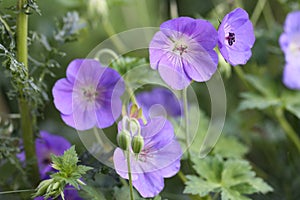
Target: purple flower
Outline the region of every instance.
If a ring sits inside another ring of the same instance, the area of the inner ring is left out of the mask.
[[[250,58],[252,54],[251,49],[255,41],[255,37],[252,24],[246,11],[241,8],[237,8],[231,12],[224,17],[218,29],[218,45],[221,53],[225,60],[233,66],[241,64],[246,64]]]
[[[143,197],[154,197],[164,188],[164,178],[172,177],[180,170],[180,160],[182,153],[179,143],[176,141],[173,128],[170,122],[160,116],[152,119],[148,124],[144,125],[141,122],[141,135],[144,139],[144,146],[138,156],[133,154],[132,149],[130,157],[133,185]],[[126,157],[120,148],[116,148],[114,154],[113,160],[116,171],[122,178],[128,179],[128,173]]]
[[[299,79],[300,71],[300,11],[296,11],[289,14],[288,15],[285,21],[284,29],[284,33],[282,33],[279,39],[280,46],[283,51],[285,55],[286,65],[284,69],[283,76],[283,81],[286,86],[291,89],[295,89],[300,90],[300,83]]]
[[[50,155],[52,154],[59,155],[63,155],[64,151],[70,148],[71,144],[66,139],[61,136],[55,135],[53,135],[45,131],[40,131],[40,137],[35,140],[36,152],[39,170],[41,178],[42,179],[48,178],[49,177],[48,172],[54,171],[52,167],[51,166],[51,159]],[[18,153],[18,158],[22,161],[26,160],[25,159],[25,153],[23,152],[19,154]]]
[[[199,19],[194,19],[187,17],[179,17],[162,23],[160,27],[160,31],[155,34],[150,44],[149,50],[150,56],[150,64],[152,68],[158,71],[165,82],[174,89],[179,90],[183,89],[189,85],[192,80],[200,82],[206,81],[210,79],[217,69],[218,57],[216,53],[213,49],[216,45],[217,41],[217,33],[213,26],[207,21]]]
[[[105,128],[111,126],[114,122],[116,118],[118,118],[121,112],[121,101],[120,97],[124,91],[124,82],[118,73],[113,69],[101,66],[101,65],[98,61],[90,59],[76,59],[70,63],[67,69],[67,77],[57,81],[53,88],[54,103],[56,107],[61,113],[61,117],[66,124],[75,128],[78,130],[86,130],[96,126],[100,128]]]
[[[178,117],[182,115],[182,102],[178,100],[174,94],[169,90],[165,88],[155,88],[153,89],[154,90],[141,92],[136,95],[136,99],[138,104],[142,109],[144,116],[149,117],[149,112],[151,108],[158,108],[154,106],[162,106],[156,110],[159,112],[165,114],[168,116],[173,117]]]

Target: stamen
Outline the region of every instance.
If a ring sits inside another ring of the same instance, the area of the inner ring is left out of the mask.
[[[235,34],[230,32],[229,31],[229,35],[224,39],[228,40],[228,43],[231,47],[235,41]]]

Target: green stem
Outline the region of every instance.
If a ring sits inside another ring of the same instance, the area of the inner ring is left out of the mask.
[[[300,140],[298,135],[297,134],[288,122],[286,118],[285,119],[284,110],[280,107],[279,107],[275,110],[275,114],[278,121],[286,134],[294,144],[297,148],[300,153]]]
[[[37,164],[35,147],[34,138],[33,123],[34,123],[33,119],[31,115],[31,108],[29,103],[26,99],[22,90],[20,90],[19,105],[21,117],[21,127],[26,159],[26,166],[28,170],[28,175],[31,181],[34,186],[38,183],[39,179],[39,173]],[[28,49],[27,45],[28,27],[28,17],[24,11],[24,6],[27,1],[25,0],[19,0],[17,6],[18,10],[17,21],[17,27],[16,31],[17,35],[17,60],[23,64],[27,68],[26,72],[27,72],[26,76],[28,76]]]
[[[268,0],[259,0],[255,8],[251,17],[251,23],[252,21],[254,28],[260,16],[263,11],[264,8],[267,1]]]
[[[130,192],[130,196],[131,200],[134,200],[133,192],[132,179],[131,171],[130,158],[130,151],[125,152],[127,153],[127,162],[128,172],[129,182]]]
[[[188,107],[187,90],[187,88],[186,88],[182,90],[182,95],[184,107],[184,111],[185,125],[185,134],[186,140],[187,152],[188,160],[190,160],[190,156],[189,145],[190,145],[189,140],[190,142],[189,137],[189,124]]]
[[[287,135],[290,140],[294,143],[300,153],[300,139],[296,132],[294,130],[285,117],[283,108],[281,107],[277,107],[275,111],[275,115],[277,120],[282,128]],[[253,90],[255,89],[251,88],[246,79],[244,73],[242,69],[234,67],[236,68],[236,71],[239,77],[249,90]]]

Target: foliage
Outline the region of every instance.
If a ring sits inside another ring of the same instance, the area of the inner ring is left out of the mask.
[[[217,155],[215,156],[209,156],[203,159],[193,159],[194,166],[193,167],[196,171],[199,176],[191,175],[187,176],[188,181],[186,183],[186,187],[183,193],[193,194],[197,194],[201,196],[205,196],[211,193],[220,193],[223,200],[245,200],[249,198],[243,195],[247,195],[259,192],[266,193],[272,191],[272,188],[261,179],[262,178],[255,177],[255,173],[251,169],[251,167],[248,161],[232,158],[226,160],[221,157]]]

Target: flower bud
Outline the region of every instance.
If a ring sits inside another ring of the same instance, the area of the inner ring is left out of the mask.
[[[133,118],[131,120],[130,118],[130,123],[129,125],[130,131],[132,135],[140,135],[140,132],[141,128],[139,123],[138,120],[137,120]]]
[[[43,181],[38,185],[37,190],[37,192],[35,193],[33,197],[42,196],[45,194],[48,188],[51,184],[53,180],[54,179],[47,179]]]
[[[130,137],[131,139],[129,132],[125,130],[122,130],[117,136],[117,142],[118,144],[121,149],[126,151],[127,149],[128,151],[128,145],[130,141]]]
[[[132,147],[133,152],[137,154],[139,154],[143,148],[144,146],[144,140],[142,136],[141,135],[137,135],[133,137],[131,145]]]

